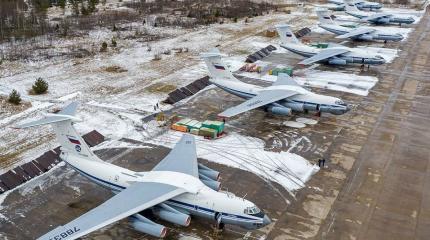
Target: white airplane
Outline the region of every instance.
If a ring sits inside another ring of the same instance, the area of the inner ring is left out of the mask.
[[[380,9],[382,8],[382,4],[380,3],[371,2],[362,0],[354,0],[353,2],[356,7],[361,10],[375,10]],[[336,5],[345,6],[346,4],[344,0],[328,0],[328,2],[336,4]]]
[[[377,40],[381,40],[385,42],[390,41],[401,41],[404,37],[398,33],[394,33],[387,31],[378,30],[374,28],[368,27],[362,27],[352,28],[341,26],[334,22],[326,9],[320,9],[316,11],[319,18],[319,22],[318,26],[339,36],[335,38],[344,39],[349,38],[355,40],[363,40],[368,41]]]
[[[248,229],[256,229],[267,225],[271,222],[267,215],[251,202],[227,192],[219,191],[219,173],[197,162],[194,136],[185,134],[168,155],[149,172],[136,172],[103,161],[95,155],[73,127],[74,122],[81,121],[75,116],[77,105],[75,101],[56,114],[47,114],[45,118],[16,126],[20,129],[48,124],[52,125],[61,148],[60,158],[69,166],[87,178],[96,183],[111,190],[115,195],[104,203],[72,221],[56,228],[37,239],[44,240],[55,240],[76,239],[94,231],[124,218],[129,218],[134,229],[149,235],[162,238],[166,235],[166,227],[152,221],[139,213],[146,209],[151,209],[154,215],[163,220],[183,226],[188,226],[193,215],[216,221],[218,227],[222,228],[226,224],[232,224]]]
[[[281,115],[290,115],[292,111],[301,112],[316,111],[319,115],[322,111],[337,115],[344,114],[350,110],[350,106],[346,105],[341,99],[334,97],[316,94],[307,90],[300,86],[287,74],[279,74],[278,79],[273,85],[266,88],[242,82],[235,78],[232,73],[224,64],[221,59],[221,55],[218,50],[207,53],[201,55],[207,66],[212,83],[224,90],[235,95],[248,100],[237,106],[230,108],[219,114],[220,117],[232,117],[241,113],[258,108],[262,108],[270,113]]]
[[[355,63],[371,65],[379,65],[385,63],[385,59],[381,56],[372,52],[362,49],[350,48],[337,44],[331,44],[325,49],[318,48],[303,44],[297,39],[291,30],[288,25],[277,25],[276,28],[281,39],[281,47],[299,55],[303,56],[308,58],[298,63],[305,65],[311,64],[317,62],[324,62],[335,65],[345,65],[349,63]]]
[[[349,0],[350,1],[346,1],[345,10],[346,13],[350,15],[360,19],[366,22],[372,23],[375,24],[388,24],[392,23],[401,25],[402,24],[411,24],[415,22],[415,19],[411,16],[406,16],[397,14],[387,13],[371,13],[360,11],[357,7],[353,2]]]

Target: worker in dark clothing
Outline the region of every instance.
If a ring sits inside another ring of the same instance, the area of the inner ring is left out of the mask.
[[[324,157],[322,160],[322,164],[323,168],[325,165],[325,161],[326,161]]]
[[[223,120],[224,125],[226,121],[224,117]]]
[[[318,159],[318,166],[321,167],[322,159]]]

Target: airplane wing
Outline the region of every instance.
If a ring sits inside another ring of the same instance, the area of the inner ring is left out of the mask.
[[[321,51],[315,55],[300,62],[298,63],[301,64],[306,65],[310,64],[333,57],[339,55],[349,52],[350,50],[346,48],[328,48]]]
[[[269,104],[294,95],[299,94],[295,91],[293,91],[282,89],[275,89],[271,90],[264,90],[254,97],[234,107],[230,108],[219,114],[219,116],[224,117],[231,117],[250,110]]]
[[[160,203],[186,192],[184,189],[165,184],[152,182],[137,182],[114,196],[99,206],[70,222],[62,226],[58,227],[39,238],[39,240],[48,240],[59,239],[63,240],[68,239],[74,239],[78,238],[112,223]]]
[[[377,14],[373,14],[365,18],[363,18],[363,20],[370,21],[375,20],[381,18],[388,17],[392,16],[392,14],[386,13],[375,13]]]
[[[374,29],[368,28],[360,28],[353,30],[345,34],[337,36],[336,38],[338,38],[343,39],[357,36],[370,33],[375,31]]]
[[[165,158],[152,169],[152,171],[173,171],[188,174],[194,176],[198,178],[199,177],[198,170],[198,165],[196,151],[195,140],[192,135],[184,134],[180,140]]]

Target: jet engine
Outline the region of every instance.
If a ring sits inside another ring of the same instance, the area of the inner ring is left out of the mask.
[[[199,174],[201,174],[213,180],[217,181],[219,178],[220,173],[219,172],[212,169],[204,165],[199,163],[198,166],[198,170]]]
[[[219,191],[221,187],[221,183],[218,181],[213,180],[210,178],[202,174],[199,174],[199,179],[207,186],[211,188],[216,191]]]
[[[390,22],[390,18],[381,18],[377,20],[377,23],[382,24],[388,24]]]
[[[298,103],[290,102],[286,104],[288,108],[289,108],[294,111],[299,112],[303,112],[304,110],[304,104],[302,103]]]
[[[167,232],[167,228],[148,219],[139,214],[136,214],[131,217],[130,218],[131,224],[134,229],[138,231],[158,238],[164,238]]]
[[[348,62],[344,59],[336,58],[330,58],[328,61],[329,64],[336,65],[346,65],[347,63]]]
[[[199,179],[207,186],[211,188],[216,191],[219,191],[221,184],[218,180],[219,180],[219,177],[220,173],[204,165],[199,163],[198,165]]]
[[[268,108],[268,111],[274,114],[286,116],[291,115],[292,110],[290,108],[284,107],[275,107],[277,106],[273,107],[273,106]]]
[[[368,41],[373,40],[373,36],[368,34],[364,34],[357,37],[357,38],[361,40],[365,40]]]
[[[155,215],[161,219],[178,225],[185,226],[189,226],[191,219],[191,217],[187,214],[181,212],[167,205],[162,203],[152,208],[152,211],[154,215]]]
[[[306,110],[313,111],[317,111],[318,109],[317,105],[316,104],[312,104],[306,103],[304,105],[304,109]]]

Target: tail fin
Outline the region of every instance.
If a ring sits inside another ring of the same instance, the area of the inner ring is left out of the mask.
[[[328,10],[326,9],[320,9],[316,10],[317,15],[321,24],[336,24],[331,17]]]
[[[240,81],[234,77],[232,73],[224,63],[221,58],[221,54],[218,49],[213,49],[213,50],[207,53],[202,53],[201,56],[205,62],[207,66],[209,73],[210,77],[215,80],[223,80]]]
[[[351,0],[344,0],[345,6],[345,11],[350,12],[355,12],[360,11],[355,4],[355,2]]]
[[[61,146],[61,150],[68,153],[82,156],[87,157],[92,157],[89,159],[100,161],[94,154],[82,138],[77,132],[73,126],[73,122],[81,121],[80,119],[74,116],[75,115],[78,104],[77,102],[72,102],[56,114],[46,114],[44,118],[19,125],[14,128],[23,129],[38,126],[44,125],[51,124],[54,129],[57,139]]]
[[[293,33],[288,25],[277,25],[275,26],[283,44],[288,43],[300,44],[300,42]]]

